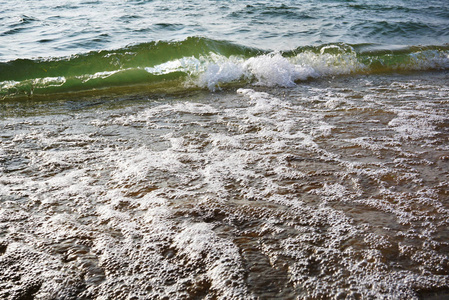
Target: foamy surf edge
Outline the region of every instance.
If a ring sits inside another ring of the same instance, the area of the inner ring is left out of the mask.
[[[0,95],[3,99],[18,97],[30,97],[42,95],[68,94],[95,91],[97,95],[111,92],[140,90],[151,91],[158,89],[165,90],[206,89],[213,92],[231,85],[241,87],[249,85],[290,88],[306,80],[339,76],[416,71],[449,70],[449,46],[406,47],[401,49],[382,50],[366,45],[330,44],[312,47],[300,47],[291,51],[275,52],[253,49],[221,41],[217,41],[201,38],[192,38],[180,42],[143,44],[117,50],[94,52],[66,58],[27,60],[17,60],[0,64]]]

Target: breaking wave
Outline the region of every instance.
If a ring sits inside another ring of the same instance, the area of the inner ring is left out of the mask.
[[[342,43],[303,47],[288,51],[271,52],[266,50],[251,48],[228,42],[199,37],[191,37],[182,41],[172,42],[159,41],[135,45],[115,50],[104,50],[58,58],[19,59],[0,63],[0,97],[7,98],[76,94],[82,92],[92,92],[99,93],[123,91],[127,92],[139,90],[178,90],[205,88],[213,91],[230,85],[243,86],[249,84],[269,86],[291,87],[305,80],[344,75],[381,73],[409,71],[447,70],[449,66],[449,45],[437,46],[412,46],[390,49],[382,48],[378,45],[368,44],[351,45]]]

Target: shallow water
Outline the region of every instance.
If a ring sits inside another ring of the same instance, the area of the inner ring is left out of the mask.
[[[17,110],[13,101],[6,105],[1,122],[0,183],[1,199],[1,297],[13,299],[32,295],[37,299],[123,298],[162,299],[206,298],[235,299],[255,298],[344,299],[424,299],[448,294],[449,212],[448,73],[438,73],[359,76],[310,81],[290,89],[258,87],[231,89],[215,93],[201,91],[178,95],[105,97],[82,101],[27,102],[26,111]]]
[[[100,1],[24,1],[12,4],[0,0],[0,299],[410,299],[443,299],[449,296],[449,13],[446,1],[323,0],[289,1]]]
[[[379,0],[371,1],[309,0],[298,3],[294,1],[135,1],[45,1],[33,0],[13,5],[0,1],[0,44],[0,98],[51,97],[65,97],[78,93],[95,92],[96,95],[108,92],[114,94],[118,90],[140,88],[152,92],[156,89],[182,91],[186,89],[208,88],[213,91],[237,83],[242,87],[251,82],[262,85],[292,87],[299,81],[330,76],[370,74],[382,72],[447,70],[449,66],[449,10],[444,0],[420,1],[397,1],[393,4]]]

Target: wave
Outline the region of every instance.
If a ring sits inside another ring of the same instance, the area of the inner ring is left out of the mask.
[[[18,59],[6,62],[0,62],[0,96],[4,99],[13,98],[76,94],[81,93],[99,93],[140,90],[178,90],[205,88],[213,91],[231,85],[242,85],[251,84],[269,86],[291,87],[302,81],[331,76],[412,71],[449,70],[449,45],[433,46],[415,46],[382,48],[378,45],[368,44],[353,45],[341,43],[302,47],[288,51],[272,52],[222,41],[199,37],[191,37],[182,41],[170,42],[160,41],[129,46],[121,49],[97,51],[60,58]]]

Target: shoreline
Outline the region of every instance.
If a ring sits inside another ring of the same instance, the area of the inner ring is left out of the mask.
[[[448,96],[447,71],[422,74],[397,74],[342,77],[310,82],[290,88],[280,88],[252,86],[212,93],[202,91],[154,99],[113,97],[104,102],[53,101],[33,102],[22,111],[21,104],[11,106],[12,112],[0,118],[0,192],[1,196],[0,223],[1,297],[12,298],[31,294],[38,298],[81,297],[192,298],[200,296],[226,299],[275,298],[393,297],[397,299],[431,299],[446,294],[449,287],[448,266],[449,193]],[[33,105],[38,108],[34,114],[29,112]]]

